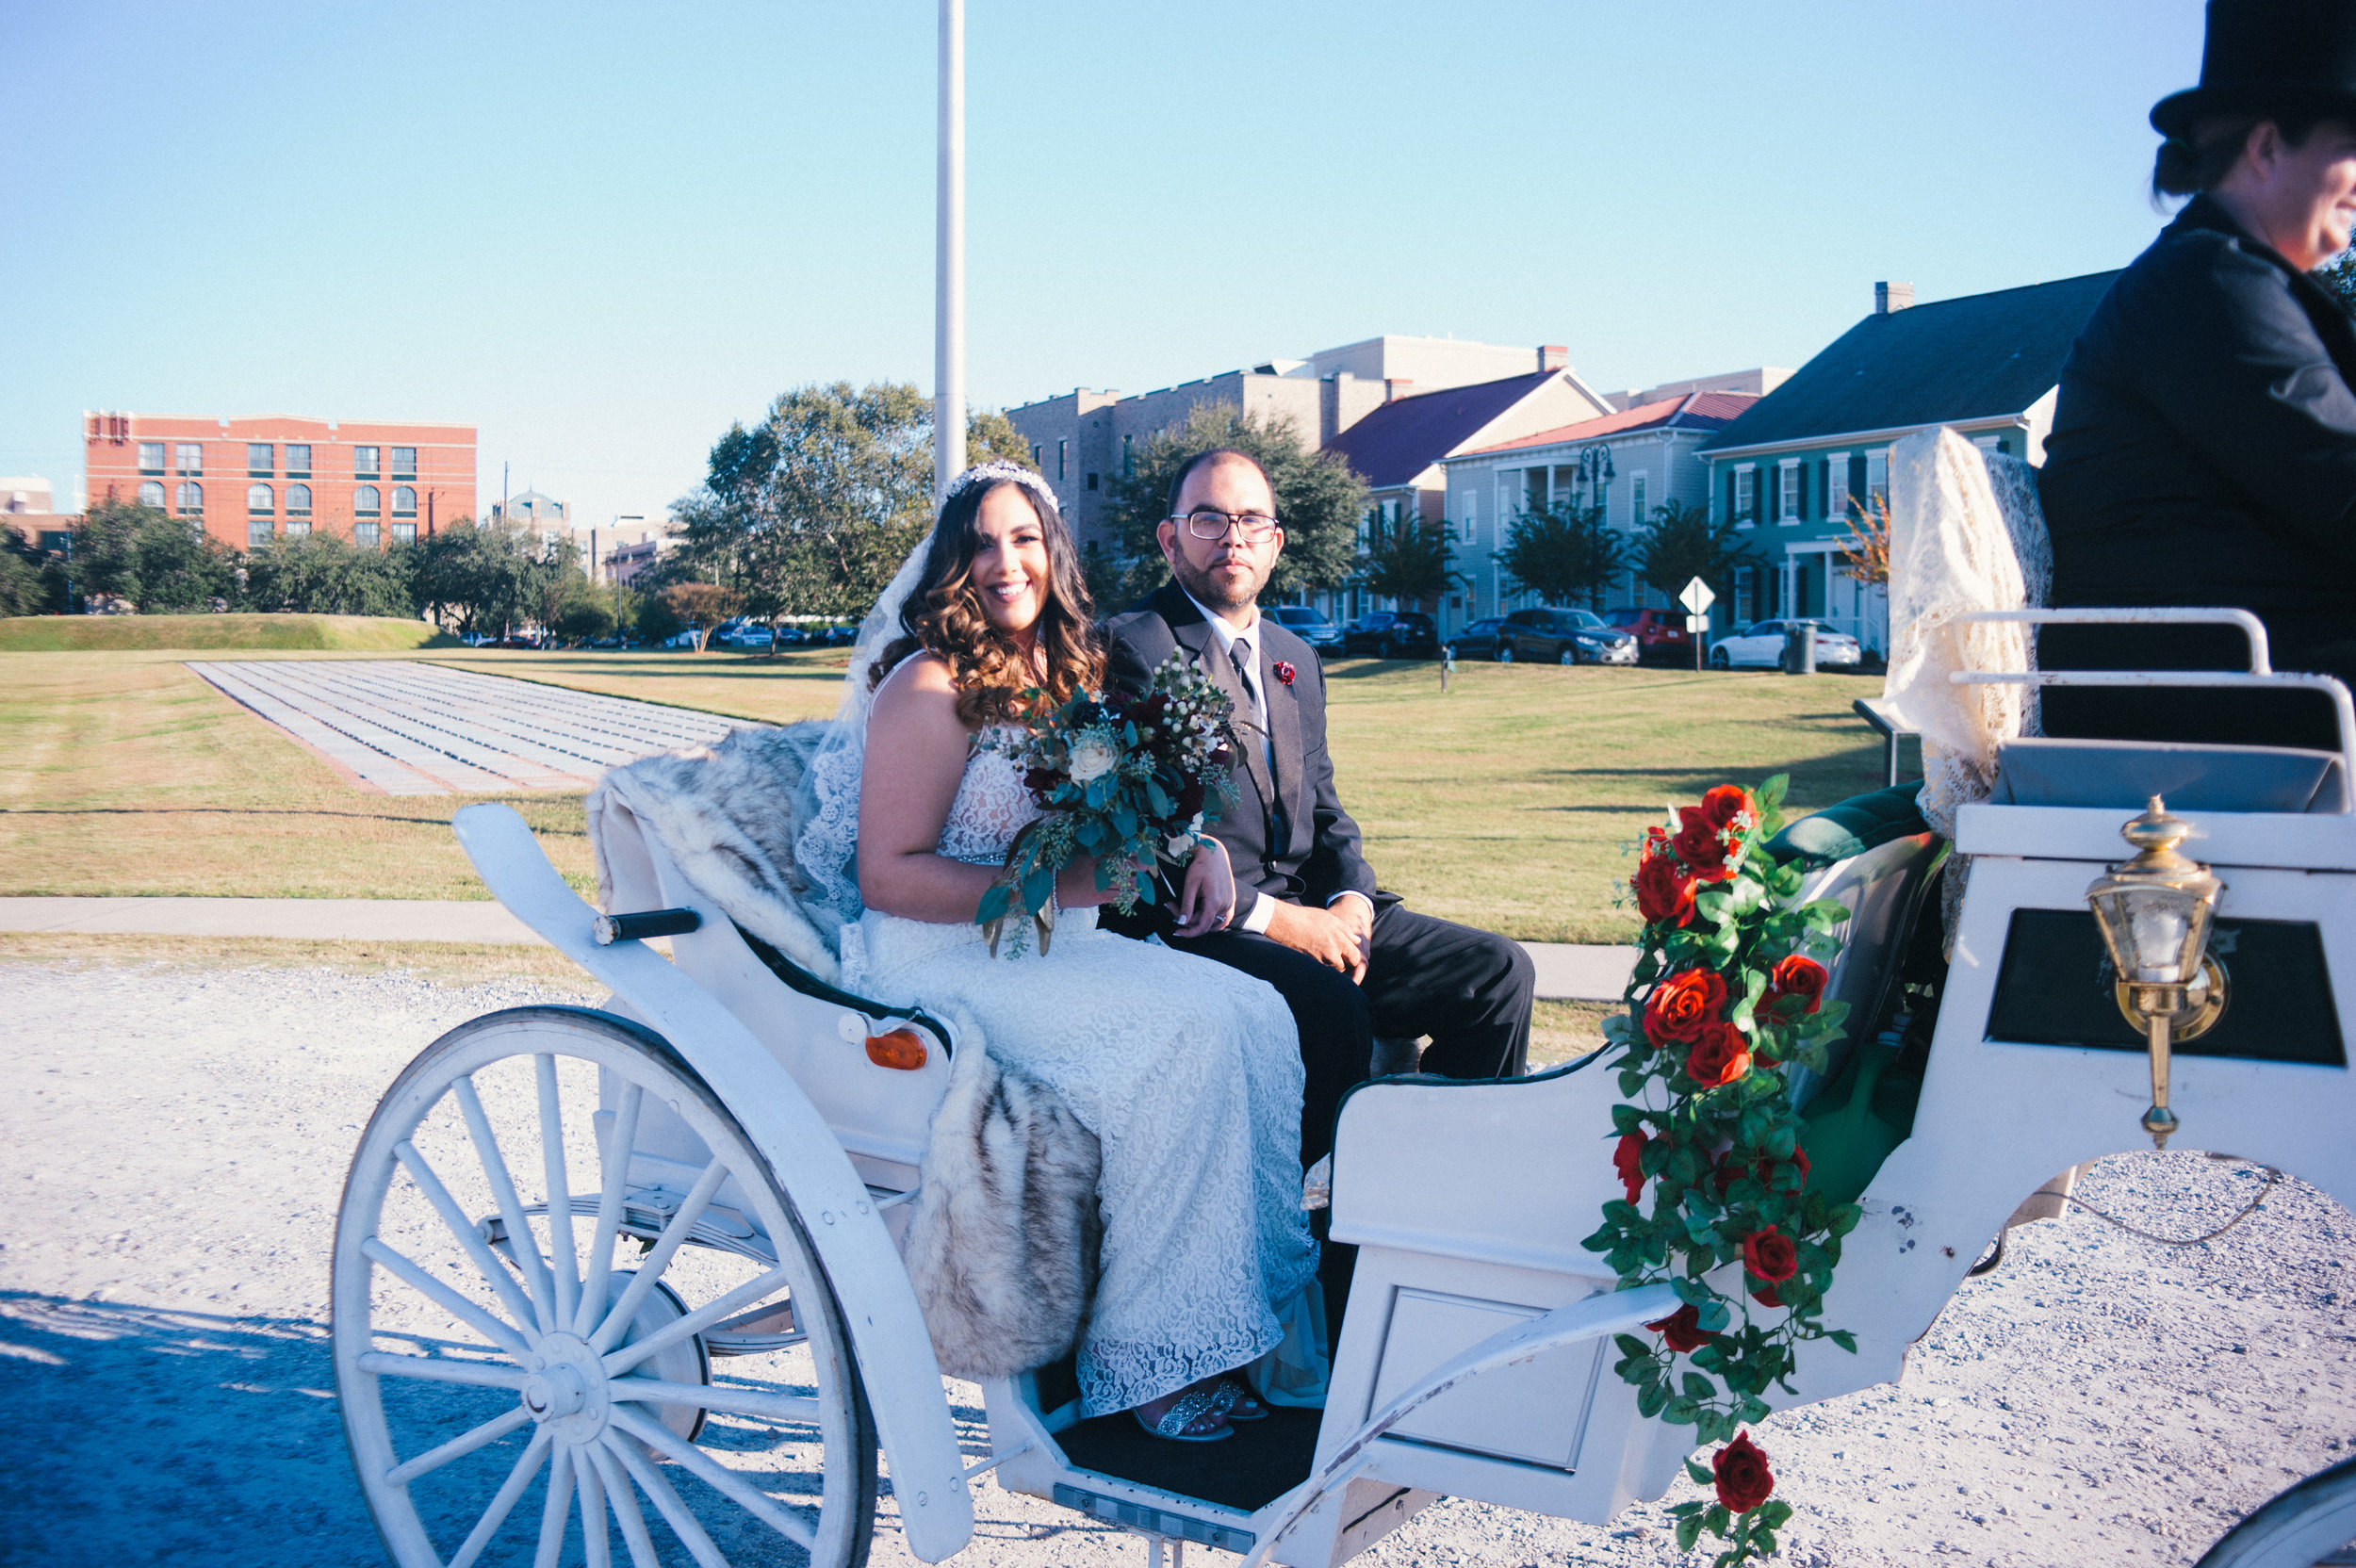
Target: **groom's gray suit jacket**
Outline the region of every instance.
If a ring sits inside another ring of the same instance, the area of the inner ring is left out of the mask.
[[[1377,898],[1376,877],[1361,853],[1361,830],[1337,801],[1326,743],[1324,674],[1317,652],[1265,612],[1253,633],[1257,680],[1268,705],[1268,746],[1251,721],[1254,707],[1203,614],[1174,581],[1104,623],[1110,685],[1131,693],[1143,692],[1154,668],[1182,647],[1235,702],[1239,754],[1235,776],[1236,798],[1211,829],[1228,849],[1239,894],[1234,920],[1240,924],[1260,896],[1319,906],[1345,890]],[[1281,663],[1291,671],[1289,682],[1277,670]]]

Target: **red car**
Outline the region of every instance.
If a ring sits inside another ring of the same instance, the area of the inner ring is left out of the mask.
[[[1640,662],[1674,662],[1692,668],[1694,658],[1693,635],[1685,629],[1686,613],[1681,608],[1657,609],[1622,608],[1607,611],[1603,618],[1611,626],[1636,633]]]

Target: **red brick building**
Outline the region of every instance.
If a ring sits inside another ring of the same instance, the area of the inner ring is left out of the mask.
[[[368,546],[425,537],[438,528],[476,515],[476,428],[463,425],[351,422],[276,416],[242,418],[110,413],[85,413],[86,495],[90,505],[111,497],[147,504],[199,522],[212,537],[237,548],[319,531]]]

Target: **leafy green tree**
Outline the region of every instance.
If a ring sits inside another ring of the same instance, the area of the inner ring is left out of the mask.
[[[580,643],[608,636],[616,625],[615,610],[609,596],[597,591],[584,582],[584,591],[565,599],[549,624],[550,629],[566,641]]]
[[[1601,506],[1579,507],[1567,499],[1550,508],[1522,513],[1513,520],[1510,540],[1497,554],[1497,562],[1517,582],[1540,595],[1547,603],[1566,603],[1584,596],[1600,609],[1605,587],[1627,566],[1625,539],[1605,524]]]
[[[1169,579],[1154,531],[1166,513],[1170,482],[1187,458],[1214,448],[1230,447],[1252,454],[1269,474],[1285,542],[1268,586],[1270,594],[1338,588],[1358,565],[1357,525],[1368,503],[1366,483],[1337,457],[1305,448],[1290,418],[1267,418],[1225,405],[1198,405],[1178,427],[1157,433],[1136,447],[1131,471],[1111,477],[1106,514],[1116,545],[1116,559],[1095,564],[1090,585],[1102,611],[1114,612],[1153,591]]]
[[[674,582],[713,581],[741,595],[744,613],[768,624],[786,614],[862,617],[932,520],[933,405],[910,384],[881,383],[859,388],[838,383],[799,388],[781,396],[756,427],[732,426],[711,449],[705,485],[671,509],[681,531],[681,547],[663,563],[662,580]],[[1028,465],[1025,443],[1002,413],[981,412],[968,417],[967,447],[970,463],[995,457]]]
[[[205,611],[215,596],[227,596],[234,584],[232,554],[188,519],[172,517],[161,510],[108,498],[90,506],[75,531],[74,568],[77,588],[84,594],[119,596],[149,613],[177,613]]]
[[[685,582],[663,589],[660,596],[680,622],[696,632],[696,651],[706,651],[711,631],[738,613],[744,604],[743,595],[734,589],[712,583]]]
[[[1432,601],[1467,579],[1452,567],[1453,554],[1445,525],[1409,514],[1385,525],[1379,511],[1369,514],[1369,539],[1362,567],[1366,587],[1374,594],[1422,606]]]
[[[333,534],[316,532],[301,537],[275,539],[247,553],[242,604],[257,611],[414,618],[417,613],[418,547],[400,542],[383,550],[352,544]]]
[[[62,609],[62,583],[52,586],[41,551],[15,526],[0,523],[0,616],[22,616],[47,613]]]
[[[1731,517],[1712,525],[1707,509],[1672,500],[1655,509],[1654,518],[1643,528],[1639,550],[1642,576],[1647,584],[1666,594],[1676,595],[1697,576],[1722,599],[1731,598],[1735,572],[1740,566],[1763,564],[1763,558],[1742,540]]]
[[[635,609],[631,623],[639,637],[648,645],[662,643],[686,629],[686,626],[661,592],[650,592],[642,598]]]
[[[521,530],[473,526],[464,517],[419,545],[416,596],[437,622],[455,621],[462,634],[497,630],[503,636],[531,617],[544,575],[559,570],[571,547],[557,540],[541,548]]]

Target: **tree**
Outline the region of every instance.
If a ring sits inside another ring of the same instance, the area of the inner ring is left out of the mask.
[[[416,547],[399,542],[382,550],[354,545],[332,534],[313,533],[305,536],[275,539],[250,551],[245,558],[245,585],[239,599],[247,607],[260,611],[413,618],[417,612],[417,582],[418,556]]]
[[[1601,506],[1579,507],[1566,499],[1554,507],[1517,514],[1510,540],[1497,554],[1497,562],[1519,584],[1539,594],[1547,603],[1563,603],[1586,595],[1600,609],[1603,590],[1626,566],[1624,538],[1605,525]]]
[[[659,596],[681,623],[696,631],[696,652],[706,650],[711,630],[732,617],[742,608],[744,596],[738,591],[712,583],[685,582],[663,589]]]
[[[1171,480],[1188,458],[1214,448],[1230,447],[1252,454],[1268,473],[1285,542],[1268,586],[1276,595],[1301,589],[1332,589],[1345,583],[1357,564],[1357,523],[1368,505],[1366,483],[1337,457],[1304,448],[1290,418],[1266,418],[1227,405],[1197,405],[1180,426],[1153,434],[1134,449],[1131,471],[1111,477],[1105,515],[1115,539],[1116,559],[1094,564],[1089,583],[1102,610],[1114,611],[1153,591],[1169,579],[1156,536]]]
[[[933,520],[933,406],[911,384],[884,383],[859,388],[840,383],[796,389],[778,398],[758,426],[732,425],[711,450],[705,485],[671,509],[681,531],[681,547],[663,564],[662,578],[673,581],[708,580],[740,593],[745,612],[763,623],[790,614],[862,617]],[[998,458],[1029,466],[1025,443],[1003,413],[980,412],[968,416],[968,462]]]
[[[1737,567],[1759,564],[1764,560],[1742,540],[1732,518],[1712,525],[1707,509],[1672,500],[1657,508],[1653,519],[1644,527],[1640,554],[1642,574],[1646,583],[1667,595],[1677,595],[1693,578],[1700,578],[1721,598],[1729,598]]]
[[[497,628],[503,635],[530,614],[543,574],[556,570],[570,547],[555,540],[545,549],[536,549],[529,536],[518,530],[474,526],[463,518],[418,545],[417,597],[437,622],[455,617],[460,632],[472,633]]]
[[[1374,594],[1420,605],[1436,599],[1452,586],[1467,580],[1451,566],[1453,555],[1445,525],[1406,514],[1386,525],[1378,511],[1369,514],[1369,542],[1363,559],[1362,572],[1366,587]]]
[[[641,639],[648,645],[662,644],[687,628],[660,591],[645,595],[636,608],[630,623]]]
[[[574,643],[585,642],[609,635],[616,625],[615,611],[605,596],[590,589],[566,599],[548,625],[559,637]]]
[[[0,616],[22,616],[47,613],[62,608],[60,593],[53,593],[42,554],[16,527],[0,522]]]
[[[1887,499],[1875,495],[1868,507],[1860,507],[1853,502],[1848,524],[1849,531],[1841,547],[1842,574],[1862,584],[1887,586],[1890,579],[1890,519]]]
[[[110,497],[90,506],[74,534],[75,584],[82,593],[121,596],[149,613],[202,612],[215,596],[227,596],[233,586],[235,566],[230,551],[204,532],[199,523]]]

